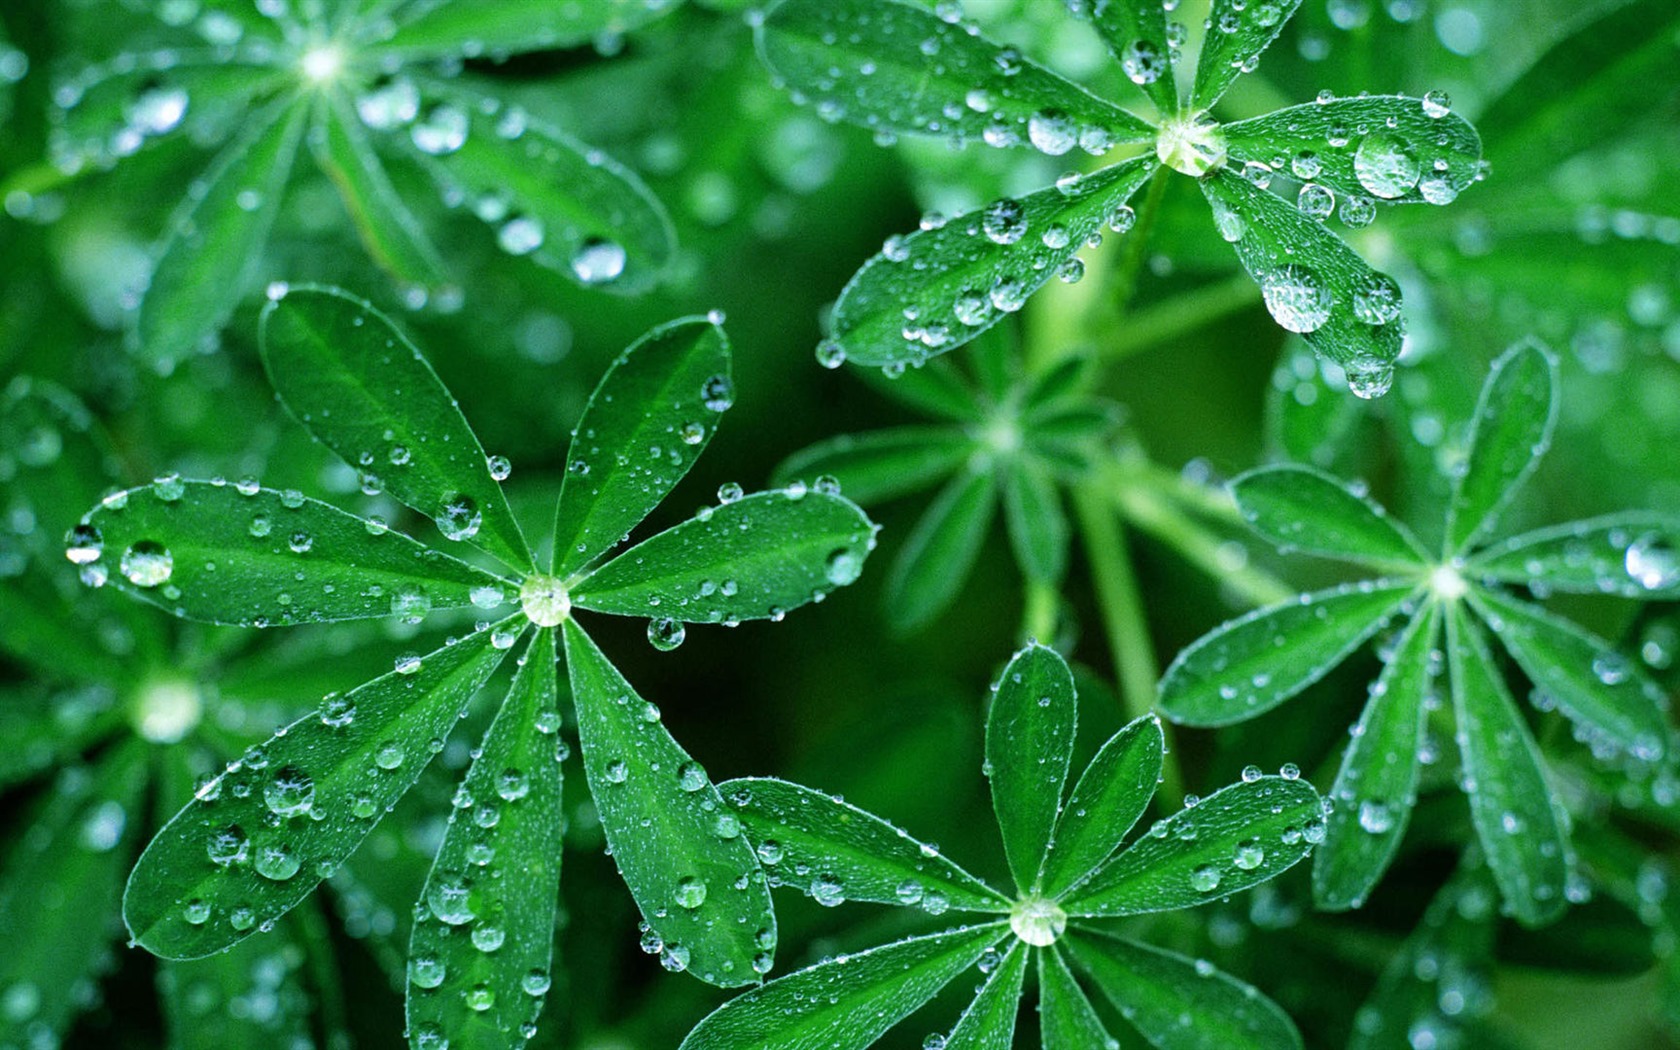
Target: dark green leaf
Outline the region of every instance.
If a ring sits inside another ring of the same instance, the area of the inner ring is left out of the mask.
[[[1006,923],[961,928],[905,940],[860,953],[841,955],[751,990],[719,1008],[690,1032],[679,1050],[862,1050],[976,964],[981,956],[1009,934]]]
[[[1009,536],[1017,561],[1028,578],[1050,583],[1059,582],[1066,568],[1069,536],[1067,522],[1055,481],[1047,469],[1031,459],[1015,458],[1003,468],[1002,503]]]
[[[313,435],[345,461],[376,480],[382,490],[435,521],[446,539],[472,543],[518,570],[532,567],[531,555],[480,444],[451,395],[422,356],[389,319],[365,302],[329,288],[291,289],[264,309],[260,329],[261,356],[270,379],[288,409]]]
[[[232,484],[166,478],[106,499],[86,517],[96,543],[73,543],[70,552],[100,552],[90,564],[119,589],[181,617],[215,623],[267,626],[401,615],[414,621],[433,609],[497,605],[508,599],[512,588],[491,575],[380,526],[299,494]]]
[[[968,1007],[944,1042],[944,1050],[1009,1050],[1013,1045],[1015,1025],[1028,957],[1028,950],[1023,942],[1017,939],[1010,944],[1001,961],[996,962]]]
[[[881,394],[918,412],[953,421],[972,422],[982,417],[984,412],[980,397],[949,359],[934,359],[917,368],[887,373],[871,369],[858,369],[850,373]],[[979,361],[981,357],[978,346],[974,360]]]
[[[158,983],[168,1025],[170,1050],[221,1050],[241,1046],[308,1046],[314,1041],[310,1015],[315,1003],[305,979],[306,948],[293,922],[295,914],[279,921],[267,937],[246,941],[224,952],[191,961],[168,960],[161,962]]]
[[[754,842],[771,885],[797,887],[828,907],[848,900],[915,906],[940,914],[947,909],[993,912],[1007,911],[1008,901],[930,846],[911,838],[908,833],[833,796],[778,779],[751,778],[726,782],[718,788],[739,814],[746,834]]]
[[[599,381],[575,431],[556,514],[554,573],[567,577],[622,540],[664,498],[700,456],[733,398],[729,341],[723,329],[708,320],[691,317],[654,328],[625,351]]]
[[[355,850],[376,821],[413,785],[474,694],[500,663],[505,652],[492,643],[505,628],[484,629],[423,658],[417,667],[384,675],[325,703],[252,750],[202,790],[152,839],[129,878],[123,909],[128,927],[139,945],[165,958],[195,959],[226,949],[289,911]]]
[[[842,292],[833,315],[833,339],[851,362],[866,365],[912,365],[963,345],[1021,307],[1029,296],[1055,276],[1147,180],[1157,166],[1152,157],[1140,157],[1100,170],[1062,188],[1052,186],[1016,200],[1004,200],[899,239],[866,263]],[[916,311],[915,322],[906,324],[906,310]]]
[[[1492,544],[1468,558],[1467,575],[1546,590],[1588,594],[1611,594],[1649,600],[1680,597],[1680,520],[1668,515],[1645,512],[1626,512],[1537,530]]]
[[[31,682],[0,685],[0,739],[7,743],[0,751],[0,789],[25,781],[71,758],[123,725],[125,713],[119,708],[114,690],[105,686],[87,686],[62,692]],[[16,599],[15,592],[8,591],[7,605]],[[52,655],[63,657],[62,650]]]
[[[874,541],[874,526],[856,505],[839,496],[801,490],[763,492],[702,511],[698,516],[652,537],[590,573],[573,589],[572,601],[579,608],[611,613],[713,623],[780,617],[788,611],[821,598],[858,578]]]
[[[1415,203],[1448,204],[1476,179],[1480,168],[1481,143],[1474,128],[1461,117],[1441,108],[1440,96],[1433,94],[1424,99],[1401,96],[1364,96],[1303,104],[1223,126],[1231,161],[1269,165],[1278,158],[1289,158],[1286,173],[1333,191],[1338,202],[1356,196],[1394,204]]]
[[[1447,646],[1460,751],[1472,818],[1490,869],[1511,912],[1525,925],[1541,925],[1557,918],[1567,905],[1564,890],[1571,864],[1565,819],[1549,785],[1538,747],[1501,679],[1478,629],[1462,606],[1455,603],[1447,616]]]
[[[1382,569],[1421,568],[1428,556],[1409,532],[1368,496],[1317,470],[1296,466],[1277,466],[1253,470],[1231,481],[1231,492],[1247,524],[1282,548],[1350,560]]]
[[[711,984],[728,987],[752,983],[768,968],[776,940],[776,923],[766,882],[751,844],[702,768],[675,741],[659,720],[657,708],[643,701],[574,621],[566,620],[563,631],[584,767],[614,862],[653,933],[662,942],[662,959],[669,968],[684,969]]]
[[[1345,753],[1330,796],[1333,805],[1327,816],[1326,836],[1315,857],[1313,871],[1314,900],[1319,908],[1337,910],[1360,907],[1397,852],[1415,800],[1426,721],[1426,704],[1433,682],[1439,630],[1439,606],[1432,602],[1409,623],[1372,690]]]
[[[1083,931],[1067,940],[1069,953],[1093,979],[1101,991],[1152,1044],[1162,1050],[1297,1050],[1303,1043],[1290,1018],[1271,1000],[1209,964],[1118,937]]]
[[[1220,626],[1180,653],[1166,672],[1160,685],[1161,707],[1173,721],[1196,726],[1219,726],[1248,719],[1273,708],[1320,679],[1386,624],[1416,590],[1415,582],[1369,581],[1300,596],[1253,612]]]
[[[444,57],[472,58],[580,46],[602,38],[621,35],[659,17],[676,6],[681,0],[550,0],[538,5],[504,3],[499,0],[422,0],[405,6],[391,24],[391,31],[372,46],[380,55],[397,55],[407,61]]]
[[[1300,5],[1301,0],[1213,0],[1190,98],[1190,109],[1205,110],[1212,107],[1241,72],[1252,71],[1262,52],[1271,44]]]
[[[1530,341],[1509,349],[1494,364],[1479,398],[1463,472],[1458,475],[1449,509],[1447,544],[1455,552],[1471,547],[1493,524],[1498,514],[1530,474],[1549,445],[1557,416],[1557,363],[1551,352]]]
[[[1039,1007],[1041,1030],[1041,1050],[1090,1050],[1115,1046],[1102,1021],[1069,970],[1060,950],[1052,948],[1038,952]]]
[[[306,104],[287,101],[251,119],[249,131],[224,150],[205,177],[202,193],[187,196],[170,220],[136,318],[135,339],[140,354],[155,366],[166,370],[213,339],[257,278],[269,232],[278,214],[309,111]]]
[[[887,616],[894,629],[906,632],[925,626],[953,601],[973,565],[991,523],[997,502],[995,476],[989,471],[970,471],[956,477],[943,489],[914,528],[894,562],[886,583]]]
[[[1161,115],[1168,116],[1177,112],[1179,103],[1172,59],[1173,52],[1167,41],[1165,5],[1154,0],[1065,0],[1070,10],[1091,22],[1128,78],[1148,95]]]
[[[1159,719],[1151,715],[1132,721],[1104,744],[1076,783],[1056,823],[1043,873],[1043,893],[1056,898],[1107,859],[1147,808],[1160,778],[1165,742]]]
[[[858,435],[838,435],[806,448],[785,460],[774,475],[779,484],[797,478],[809,483],[826,474],[839,480],[843,494],[863,505],[871,505],[921,490],[961,468],[977,450],[977,442],[962,430],[946,426],[910,426],[876,431]]]
[[[1621,654],[1610,643],[1542,609],[1490,590],[1472,591],[1475,606],[1539,692],[1573,721],[1596,753],[1625,753],[1642,762],[1661,761],[1671,732],[1666,715],[1670,704],[1662,689],[1646,675],[1638,661]]]
[[[1037,889],[1061,805],[1076,730],[1077,700],[1072,674],[1065,660],[1054,650],[1033,642],[1013,656],[995,686],[987,721],[985,752],[994,808],[1014,881],[1023,895]]]
[[[1267,309],[1281,328],[1302,334],[1314,351],[1336,363],[1347,373],[1350,389],[1361,397],[1376,397],[1387,391],[1400,350],[1403,328],[1401,291],[1394,279],[1373,269],[1321,223],[1237,173],[1225,168],[1200,181],[1222,236],[1232,244],[1242,264],[1259,285]]]
[[[561,773],[556,751],[558,723],[555,638],[552,629],[535,633],[509,692],[469,770],[421,896],[427,907],[417,913],[410,940],[406,1013],[411,1046],[427,1047],[430,1036],[441,1034],[452,1048],[503,1050],[524,1044],[521,1026],[536,1022],[549,982],[561,859]]]
[[[1317,791],[1304,780],[1265,776],[1231,785],[1161,821],[1075,889],[1062,905],[1071,916],[1118,916],[1193,907],[1266,882],[1306,857],[1324,835],[1322,804]]]
[[[1081,145],[1098,154],[1116,144],[1151,140],[1155,131],[1146,122],[1028,60],[1013,48],[1004,48],[936,15],[926,6],[892,0],[785,0],[764,19],[758,36],[761,54],[771,69],[799,97],[814,104],[826,119],[842,119],[875,129],[939,135],[958,141],[978,140],[997,146],[1030,146],[1051,155],[1064,154]]]

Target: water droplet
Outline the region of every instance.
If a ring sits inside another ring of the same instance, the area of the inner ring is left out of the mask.
[[[689,876],[679,879],[674,894],[674,899],[678,906],[690,910],[697,909],[703,905],[707,897],[708,890],[705,882],[697,877]]]
[[[307,813],[314,806],[315,788],[313,780],[308,774],[293,766],[285,766],[278,770],[264,787],[264,801],[271,812],[278,816],[289,817]]]
[[[819,875],[811,881],[809,892],[813,899],[820,905],[826,907],[837,907],[845,901],[843,884],[836,878],[830,875]]]
[[[1007,245],[1017,243],[1028,229],[1024,209],[1018,200],[1004,198],[991,203],[982,211],[982,228],[987,238],[999,245]]]
[[[1064,910],[1054,902],[1034,896],[1019,900],[1011,909],[1010,922],[1012,931],[1022,942],[1035,947],[1046,947],[1053,944],[1065,933],[1068,919]]]
[[[700,791],[709,785],[705,769],[697,762],[689,761],[682,764],[678,772],[678,779],[679,787],[684,791],[689,793]]]
[[[1077,127],[1072,119],[1066,112],[1056,109],[1048,109],[1031,114],[1028,121],[1028,137],[1033,146],[1047,155],[1057,156],[1067,153],[1078,143]]]
[[[598,285],[614,281],[623,274],[627,263],[627,254],[623,246],[613,241],[593,236],[580,243],[570,258],[570,267],[577,280],[586,285]]]
[[[1144,86],[1157,82],[1167,67],[1159,50],[1151,41],[1139,39],[1131,42],[1123,48],[1120,58],[1122,69],[1133,83],[1140,86]]]
[[[450,925],[463,925],[475,918],[476,912],[472,905],[470,889],[459,875],[444,875],[429,886],[427,892],[427,903],[433,915],[440,921]]]
[[[1232,863],[1237,868],[1244,871],[1253,871],[1264,863],[1265,855],[1263,847],[1258,839],[1249,839],[1239,843],[1234,850]]]
[[[482,520],[476,502],[470,497],[463,494],[455,494],[445,499],[434,520],[440,530],[448,540],[461,541],[469,539],[477,534]]]
[[[1399,139],[1376,131],[1362,139],[1355,152],[1354,169],[1356,177],[1362,187],[1373,196],[1382,199],[1396,199],[1404,196],[1418,185],[1421,169],[1419,162]]]
[[[532,969],[525,974],[521,981],[521,987],[526,994],[535,997],[545,995],[551,986],[551,980],[546,970]]]
[[[497,230],[497,240],[499,247],[510,255],[521,256],[529,254],[542,246],[545,236],[545,229],[541,221],[534,216],[515,216]]]
[[[292,851],[283,845],[262,846],[257,850],[253,865],[256,871],[264,877],[274,881],[285,881],[294,876],[300,868],[300,861]]]
[[[720,504],[731,504],[743,498],[744,492],[743,487],[736,483],[730,482],[719,486],[716,493],[717,498]]]
[[[717,374],[708,378],[702,386],[701,395],[703,405],[710,411],[721,412],[728,410],[734,404],[734,389],[732,381],[727,375]]]
[[[411,957],[409,961],[409,979],[416,986],[423,989],[431,989],[439,987],[447,976],[447,965],[435,954],[428,953]]]
[[[421,120],[410,127],[410,136],[415,147],[428,154],[438,156],[451,154],[459,150],[467,140],[469,125],[467,114],[458,107],[447,103],[432,107]]]
[[[103,549],[103,539],[99,529],[91,524],[83,522],[73,527],[65,537],[65,553],[68,560],[77,565],[87,565],[100,559]]]
[[[398,769],[405,760],[405,749],[400,742],[392,740],[383,743],[375,750],[374,761],[379,768],[390,770]]]
[[[1298,264],[1287,264],[1265,274],[1261,282],[1261,290],[1266,307],[1277,323],[1286,330],[1304,334],[1317,330],[1329,319],[1332,302],[1330,291],[1314,271]]]
[[[1352,303],[1354,314],[1363,323],[1375,326],[1385,325],[1400,317],[1402,306],[1402,296],[1398,283],[1392,278],[1377,271],[1364,276],[1356,283]]]
[[[1193,889],[1200,893],[1210,893],[1217,889],[1222,879],[1222,875],[1219,869],[1212,865],[1202,865],[1193,870],[1190,877],[1190,882]]]
[[[1358,811],[1358,823],[1363,830],[1371,834],[1382,834],[1391,830],[1395,822],[1395,816],[1391,807],[1383,801],[1367,799],[1361,802]]]
[[[825,562],[825,577],[829,583],[837,587],[851,584],[860,576],[864,560],[863,554],[851,548],[841,548],[830,553]]]
[[[411,675],[417,673],[422,667],[422,659],[420,655],[412,652],[401,654],[394,659],[394,672],[400,675]]]
[[[182,912],[183,919],[191,925],[201,925],[208,921],[212,911],[212,907],[208,901],[196,898],[188,901],[183,907]]]
[[[628,779],[629,768],[626,762],[622,760],[613,760],[605,768],[604,775],[607,782],[614,784],[622,784]]]
[[[1421,100],[1421,108],[1426,115],[1433,119],[1442,119],[1451,112],[1452,106],[1450,98],[1444,91],[1432,90],[1425,93]]]
[[[248,837],[239,825],[229,825],[211,833],[207,841],[206,848],[207,855],[211,862],[219,866],[225,866],[244,862],[247,856],[249,846]]]
[[[1641,536],[1627,547],[1624,558],[1624,567],[1628,576],[1645,590],[1666,590],[1680,583],[1680,551],[1669,538],[1657,533],[1649,533]]]
[[[844,348],[837,340],[825,339],[818,343],[815,354],[817,361],[822,367],[832,370],[841,367],[846,361],[846,352]]]
[[[166,583],[171,577],[174,563],[172,553],[161,544],[150,540],[141,540],[130,546],[121,557],[120,568],[123,575],[134,585],[143,588],[154,588]]]
[[[505,940],[505,932],[501,927],[489,924],[482,924],[475,927],[471,934],[471,940],[475,948],[482,952],[493,952],[500,948]]]
[[[1392,385],[1394,373],[1393,365],[1383,359],[1359,357],[1342,364],[1350,391],[1362,399],[1372,399],[1386,394]]]

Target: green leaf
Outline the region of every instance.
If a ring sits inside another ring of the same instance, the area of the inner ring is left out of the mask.
[[[305,1046],[313,1044],[311,1013],[315,1003],[305,980],[306,947],[290,916],[279,921],[268,936],[243,942],[227,951],[192,961],[169,960],[160,963],[158,983],[167,1023],[170,1050],[222,1050],[238,1046]]]
[[[1241,475],[1230,483],[1230,490],[1246,523],[1281,548],[1354,561],[1380,569],[1421,568],[1428,557],[1413,536],[1375,501],[1327,474],[1304,466],[1264,467]]]
[[[383,491],[432,519],[448,540],[469,542],[514,568],[529,569],[531,555],[483,450],[458,405],[420,353],[387,318],[368,303],[331,288],[293,288],[265,308],[260,323],[260,351],[271,382],[294,417],[342,459],[375,480]]]
[[[996,508],[996,478],[990,471],[969,471],[955,478],[942,490],[914,528],[894,562],[886,582],[886,613],[890,626],[904,633],[927,625],[952,602],[972,568],[991,523]]]
[[[1159,719],[1151,715],[1135,719],[1108,740],[1082,773],[1057,820],[1042,875],[1043,893],[1056,898],[1112,855],[1124,837],[1147,808],[1160,778],[1164,751],[1164,737]]]
[[[1303,780],[1266,776],[1231,785],[1159,822],[1079,886],[1062,904],[1071,916],[1119,916],[1194,907],[1268,881],[1306,857],[1324,836],[1322,801],[1312,785]]]
[[[11,947],[0,960],[0,988],[5,989],[5,1014],[0,1019],[0,1040],[11,1046],[55,1045],[77,1015],[89,1005],[78,991],[91,983],[115,942],[112,918],[124,870],[132,854],[135,832],[144,820],[142,793],[146,785],[146,749],[132,740],[116,747],[94,768],[69,767],[62,771],[42,801],[26,813],[27,824],[16,825],[0,871],[0,924]]]
[[[107,498],[86,517],[94,543],[73,545],[71,551],[100,552],[95,562],[113,586],[184,618],[214,623],[267,626],[401,615],[413,620],[434,609],[462,607],[504,600],[512,590],[497,578],[402,535],[296,493],[169,478]]]
[[[1031,579],[1052,583],[1059,581],[1065,572],[1068,552],[1069,532],[1061,500],[1054,479],[1046,468],[1031,459],[1015,458],[1004,467],[1002,473],[1002,506],[1013,550],[1025,576]]]
[[[1008,860],[1017,887],[1024,895],[1037,888],[1062,801],[1076,731],[1077,701],[1073,677],[1065,660],[1054,650],[1033,642],[1014,655],[994,687],[986,728],[985,754],[994,807]]]
[[[554,572],[563,578],[572,574],[618,543],[659,504],[701,455],[733,398],[730,343],[722,327],[708,320],[690,317],[653,328],[620,355],[598,383],[574,433],[556,513]]]
[[[759,493],[712,508],[637,545],[586,576],[573,590],[572,601],[577,608],[623,615],[668,618],[691,622],[730,623],[753,619],[780,619],[786,612],[821,598],[857,579],[874,541],[874,526],[856,505],[841,497],[820,492],[783,490]]]
[[[908,939],[860,953],[840,955],[747,992],[716,1010],[691,1031],[678,1050],[862,1050],[969,969],[1009,932],[1005,923],[960,928]]]
[[[336,91],[322,96],[319,114],[308,132],[308,142],[319,166],[332,179],[367,252],[379,265],[407,284],[423,289],[433,289],[444,283],[445,267],[425,230],[396,191],[361,122],[345,95]]]
[[[1225,168],[1199,181],[1223,237],[1230,241],[1242,264],[1259,285],[1268,311],[1281,328],[1302,334],[1314,351],[1344,368],[1352,391],[1362,397],[1377,397],[1389,389],[1404,330],[1401,290],[1394,279],[1373,269],[1321,223],[1301,212],[1296,206],[1256,186],[1241,175]]]
[[[1448,517],[1447,546],[1454,553],[1472,546],[1494,523],[1496,517],[1533,470],[1548,447],[1557,417],[1557,363],[1550,351],[1531,341],[1514,346],[1497,359],[1479,397],[1463,471],[1457,475]]]
[[[1586,594],[1611,594],[1649,600],[1680,597],[1680,521],[1670,515],[1632,511],[1536,530],[1492,544],[1468,558],[1466,575],[1546,590]]]
[[[477,58],[585,45],[600,38],[621,35],[655,19],[677,6],[680,0],[553,0],[537,5],[503,3],[498,0],[423,0],[406,5],[391,25],[389,33],[369,47],[378,54],[399,56],[406,61],[448,57]]]
[[[0,750],[0,789],[24,782],[47,770],[67,763],[76,755],[124,725],[126,713],[118,706],[115,691],[105,686],[87,686],[65,691],[47,688],[36,682],[0,684],[0,740],[6,741],[6,747]],[[8,589],[8,606],[17,595]]]
[[[1333,805],[1328,814],[1325,840],[1316,853],[1313,869],[1314,901],[1320,909],[1339,910],[1361,907],[1397,852],[1415,802],[1426,721],[1426,704],[1433,682],[1440,618],[1438,604],[1431,602],[1408,624],[1371,692],[1342,760],[1330,797]]]
[[[851,362],[864,365],[913,365],[965,344],[1020,308],[1029,296],[1055,276],[1148,179],[1158,166],[1152,157],[1138,157],[1081,177],[1064,189],[1052,186],[1017,199],[1006,199],[897,240],[865,264],[842,291],[833,314],[833,340]],[[914,323],[906,324],[906,310],[917,311]]]
[[[1029,951],[1021,940],[1014,939],[1003,957],[988,973],[984,982],[944,1043],[945,1050],[1009,1050],[1013,1045],[1014,1033]]]
[[[768,968],[776,940],[776,923],[766,882],[753,849],[705,772],[676,742],[660,722],[657,709],[643,701],[575,622],[567,619],[563,631],[584,768],[614,862],[652,931],[662,942],[662,960],[669,968],[684,969],[710,984],[729,987],[752,983]]]
[[[1556,705],[1580,730],[1595,753],[1624,753],[1644,763],[1662,761],[1671,731],[1666,716],[1670,702],[1662,689],[1645,674],[1639,662],[1624,655],[1608,642],[1547,611],[1493,590],[1473,590],[1471,601],[1541,695]]]
[[[1472,819],[1489,866],[1512,914],[1525,925],[1538,926],[1558,918],[1566,907],[1565,888],[1571,863],[1566,821],[1547,781],[1539,748],[1502,681],[1479,631],[1461,605],[1453,605],[1447,619],[1447,646],[1459,745]]]
[[[451,1047],[502,1050],[523,1044],[522,1025],[536,1023],[548,987],[561,863],[561,768],[556,753],[558,713],[555,633],[545,628],[535,633],[508,694],[469,770],[422,893],[426,908],[413,925],[410,937],[406,1013],[411,1045],[427,1048],[430,1036],[441,1033]],[[480,855],[493,857],[492,867]]]
[[[1163,117],[1175,113],[1179,103],[1172,59],[1173,52],[1168,43],[1164,5],[1153,0],[1072,0],[1067,4],[1070,10],[1088,20],[1098,32],[1129,80],[1143,90]]]
[[[1413,593],[1417,585],[1409,581],[1364,581],[1301,596],[1255,611],[1220,626],[1182,651],[1168,668],[1160,685],[1160,706],[1174,722],[1198,726],[1221,726],[1251,718],[1271,709],[1320,679],[1385,625]]]
[[[764,18],[758,35],[759,51],[772,72],[802,100],[812,103],[825,119],[842,119],[877,130],[938,135],[960,142],[978,140],[996,146],[1029,146],[1051,155],[1065,154],[1082,144],[1098,155],[1116,144],[1153,140],[1153,126],[1021,56],[939,16],[925,6],[893,0],[785,0]]]
[[[392,672],[324,702],[322,708],[281,729],[204,788],[152,839],[128,880],[123,916],[136,942],[155,954],[172,959],[195,959],[226,949],[292,909],[353,852],[376,822],[416,781],[434,752],[432,741],[445,739],[473,695],[500,663],[505,652],[491,643],[500,630],[486,628],[426,656],[411,673]]]
[[[222,151],[203,180],[203,193],[188,195],[170,220],[135,321],[134,339],[139,353],[154,366],[167,371],[179,360],[198,351],[225,324],[256,278],[264,256],[264,247],[280,207],[308,115],[308,105],[287,100],[251,119],[249,132]]]
[[[721,783],[719,790],[739,814],[745,833],[755,845],[771,885],[797,887],[828,907],[850,900],[922,907],[937,914],[948,908],[987,912],[1007,911],[1009,902],[935,849],[910,837],[908,833],[838,798],[786,781],[767,778],[748,778]]]
[[[1259,117],[1222,126],[1231,161],[1270,165],[1276,158],[1289,157],[1288,173],[1331,190],[1339,201],[1351,197],[1393,204],[1421,203],[1448,204],[1478,177],[1482,144],[1474,128],[1460,116],[1442,110],[1438,94],[1422,99],[1403,96],[1362,96],[1288,107]]]
[[[1117,1045],[1107,1031],[1101,1019],[1068,968],[1059,949],[1052,948],[1038,952],[1039,1013],[1040,1017],[1042,1050],[1089,1050]]]
[[[857,369],[851,373],[880,394],[920,413],[958,422],[973,422],[985,415],[981,396],[949,359],[935,359],[918,368],[887,372],[870,369]],[[982,359],[977,346],[975,357],[976,363]]]
[[[773,474],[779,485],[798,478],[809,483],[826,474],[839,480],[843,494],[863,505],[871,505],[924,489],[961,468],[977,450],[977,443],[962,430],[946,426],[908,426],[855,435],[839,435],[820,442],[792,455]]]
[[[1241,0],[1214,0],[1207,22],[1208,26],[1190,95],[1190,110],[1205,110],[1212,107],[1242,71],[1252,71],[1260,55],[1274,40],[1300,5],[1301,0],[1264,0],[1260,3]]]
[[[1114,1005],[1149,1042],[1162,1050],[1298,1050],[1303,1044],[1293,1022],[1277,1005],[1253,988],[1212,967],[1208,963],[1121,938],[1083,930],[1067,940],[1068,951]]]
[[[429,82],[422,93],[440,100],[428,104],[407,137],[414,156],[431,170],[443,196],[487,202],[474,212],[496,226],[498,243],[511,254],[525,256],[587,288],[629,295],[644,293],[662,280],[677,248],[667,212],[633,171],[562,131],[496,98],[467,92],[452,83]]]

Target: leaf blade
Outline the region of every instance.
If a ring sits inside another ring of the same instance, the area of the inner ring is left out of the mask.
[[[926,626],[953,601],[973,566],[996,510],[996,478],[990,471],[970,471],[949,481],[919,520],[894,561],[886,581],[887,619],[894,629],[905,633]]]
[[[1113,854],[1126,834],[1148,808],[1161,774],[1166,741],[1158,718],[1151,715],[1134,720],[1109,739],[1093,758],[1076,783],[1056,823],[1043,874],[1044,892],[1057,898]]]
[[[1414,537],[1380,505],[1325,473],[1299,465],[1257,468],[1234,479],[1229,488],[1246,523],[1279,547],[1354,561],[1381,569],[1420,568],[1428,557]]]
[[[1550,442],[1558,414],[1558,366],[1553,353],[1531,340],[1512,347],[1496,360],[1479,397],[1463,471],[1457,474],[1448,511],[1447,544],[1451,553],[1463,552],[1484,534],[1536,466]]]
[[[1241,0],[1214,0],[1208,19],[1208,25],[1190,94],[1190,108],[1201,110],[1210,109],[1242,72],[1252,70],[1260,55],[1275,39],[1300,5],[1301,0],[1285,0],[1259,5],[1246,4]]]
[[[1118,0],[1084,3],[1075,0],[1067,5],[1072,12],[1084,18],[1095,28],[1129,80],[1143,90],[1163,117],[1178,110],[1177,84],[1174,74],[1173,51],[1168,42],[1164,7],[1149,0]]]
[[[1076,731],[1077,701],[1072,674],[1065,660],[1052,649],[1032,642],[1013,656],[996,683],[986,724],[985,751],[993,804],[1010,868],[1018,889],[1024,894],[1037,889],[1045,857],[1059,813]]]
[[[1017,562],[1028,579],[1051,583],[1059,582],[1066,568],[1069,539],[1069,529],[1055,481],[1048,470],[1036,461],[1017,458],[1004,467],[1001,490],[1002,504],[1008,533]]]
[[[387,35],[369,44],[370,50],[411,61],[447,57],[477,58],[486,52],[501,55],[580,46],[601,37],[623,35],[663,15],[677,5],[677,0],[558,0],[535,8],[519,5],[434,0],[408,5]]]
[[[1106,1047],[1114,1044],[1099,1016],[1070,971],[1059,948],[1051,948],[1038,952],[1038,982],[1040,994],[1040,1015],[1042,1050],[1088,1050],[1093,1047]]]
[[[906,426],[853,435],[845,433],[819,442],[791,455],[776,470],[772,477],[779,485],[798,478],[809,484],[825,474],[837,478],[846,497],[866,506],[920,491],[961,468],[976,451],[976,442],[959,429],[943,426]]]
[[[1680,597],[1680,521],[1668,514],[1631,511],[1535,530],[1487,546],[1467,558],[1466,573],[1483,579],[1521,585],[1543,585],[1546,589],[1584,594],[1610,594],[1645,600]]]
[[[1011,944],[1003,958],[987,976],[985,981],[945,1041],[946,1050],[1009,1050],[1013,1044],[1015,1026],[1027,962],[1028,951],[1024,943],[1017,938]]]

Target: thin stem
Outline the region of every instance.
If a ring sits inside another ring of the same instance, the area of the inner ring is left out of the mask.
[[[1028,578],[1026,582],[1023,604],[1022,634],[1025,640],[1036,640],[1046,645],[1052,645],[1059,626],[1060,593],[1058,587],[1052,582]]]
[[[1144,612],[1142,597],[1132,565],[1124,532],[1102,490],[1089,481],[1074,490],[1075,511],[1087,550],[1093,584],[1124,707],[1129,720],[1145,716],[1155,709],[1159,671]],[[1168,726],[1162,725],[1167,741],[1159,793],[1166,808],[1175,808],[1183,799],[1183,780]]]
[[[1215,321],[1252,306],[1260,300],[1257,284],[1245,272],[1225,280],[1206,285],[1155,304],[1131,315],[1123,326],[1116,326],[1113,335],[1102,342],[1099,348],[1104,363],[1113,363],[1205,327]]]
[[[1166,191],[1169,173],[1165,167],[1158,167],[1151,178],[1144,199],[1132,228],[1126,235],[1127,239],[1124,252],[1114,273],[1113,282],[1116,292],[1116,306],[1119,317],[1125,315],[1135,294],[1138,280],[1153,229]]]

